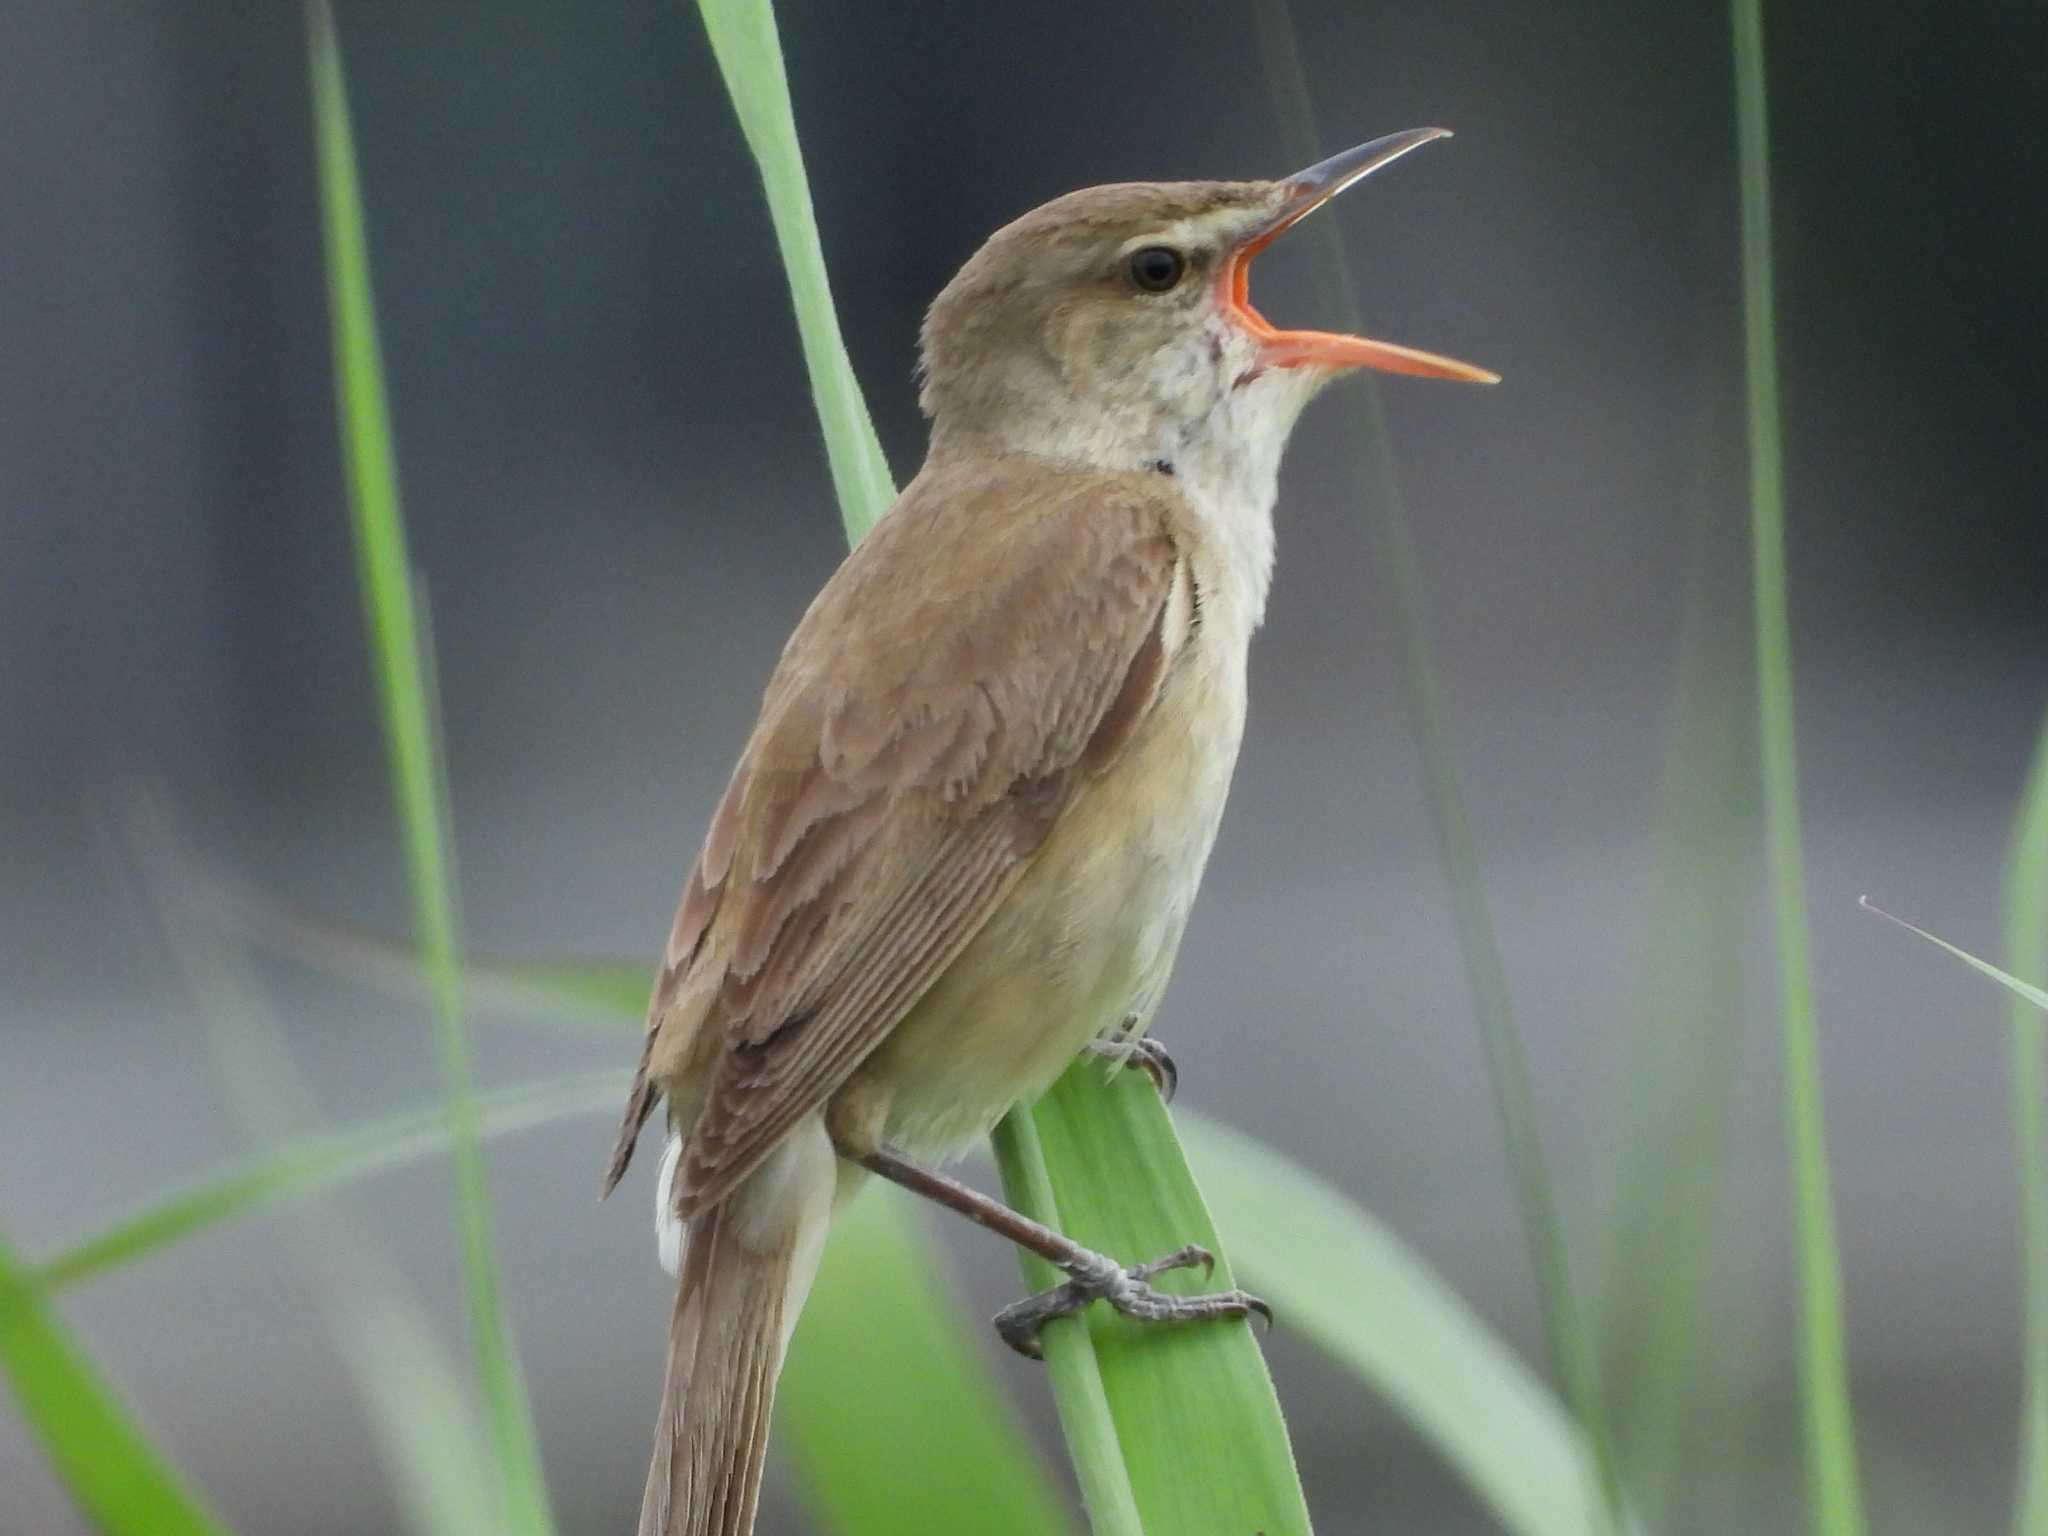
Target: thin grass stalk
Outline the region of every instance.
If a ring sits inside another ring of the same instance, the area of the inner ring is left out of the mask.
[[[2048,1019],[2017,996],[2010,1005],[2012,1110],[2018,1178],[2024,1324],[2024,1378],[2023,1423],[2014,1524],[2015,1536],[2048,1536],[2048,1106]],[[2044,722],[2028,781],[2015,817],[2009,853],[2005,895],[2005,945],[2008,969],[2021,981],[2048,988],[2048,720]]]
[[[1883,908],[1864,895],[1858,899],[1862,909],[1927,941],[2038,1010],[2048,1014],[2048,989],[2028,982],[1923,928]]]
[[[1144,1536],[1145,1531],[1092,1340],[1085,1327],[1048,1328],[1042,1341],[1046,1364],[1056,1383],[1055,1404],[1093,1536]],[[1057,1230],[1066,1231],[1037,1128],[1030,1113],[1012,1112],[992,1132],[992,1148],[1009,1201]],[[1020,1263],[1028,1285],[1041,1290],[1065,1278],[1042,1259],[1023,1253]]]
[[[1803,874],[1784,532],[1785,510],[1780,392],[1776,345],[1765,54],[1761,0],[1732,0],[1756,656],[1767,869],[1780,980],[1786,1107],[1800,1284],[1801,1391],[1811,1522],[1825,1536],[1859,1536],[1865,1525],[1847,1373],[1840,1261],[1834,1228]]]
[[[736,114],[762,176],[771,219],[796,312],[799,337],[849,544],[857,543],[894,500],[895,488],[883,449],[861,395],[841,333],[801,151],[772,5],[765,0],[699,0],[699,9],[723,76],[748,83],[730,91]]]
[[[1487,1062],[1489,1081],[1514,1183],[1548,1340],[1572,1411],[1583,1428],[1606,1510],[1618,1522],[1626,1502],[1591,1337],[1574,1283],[1535,1115],[1525,1059],[1436,680],[1420,569],[1403,506],[1394,456],[1376,384],[1360,379],[1351,386],[1360,428],[1352,436],[1383,605],[1390,615],[1407,710],[1422,766],[1431,817],[1452,901],[1455,926]],[[1255,9],[1268,83],[1290,155],[1305,165],[1323,153],[1287,0],[1258,0]],[[1341,239],[1329,221],[1320,221],[1311,239],[1326,302],[1338,304],[1344,329],[1362,331]]]
[[[533,1420],[499,1286],[469,1044],[463,1013],[451,869],[426,655],[406,545],[373,300],[365,229],[338,42],[327,0],[308,0],[306,16],[337,400],[358,568],[419,945],[435,1005],[437,1037],[453,1141],[461,1239],[476,1357],[511,1530],[541,1536],[552,1529]]]

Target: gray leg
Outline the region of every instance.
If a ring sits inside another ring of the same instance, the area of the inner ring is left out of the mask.
[[[1213,1269],[1213,1255],[1193,1244],[1152,1262],[1128,1267],[1086,1248],[963,1183],[884,1150],[856,1157],[859,1164],[996,1232],[1059,1267],[1071,1277],[1067,1282],[1019,1302],[999,1313],[994,1323],[1006,1343],[1031,1358],[1043,1358],[1036,1336],[1047,1322],[1078,1312],[1097,1299],[1105,1301],[1122,1314],[1146,1322],[1181,1322],[1243,1317],[1256,1312],[1270,1323],[1272,1315],[1265,1303],[1240,1289],[1188,1298],[1158,1292],[1147,1281],[1156,1274],[1183,1268]]]

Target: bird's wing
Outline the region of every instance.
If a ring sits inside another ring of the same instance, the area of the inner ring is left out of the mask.
[[[706,1085],[675,1186],[684,1216],[720,1200],[794,1124],[836,1091],[984,924],[1076,793],[1113,762],[1147,712],[1194,616],[1193,587],[1174,535],[1174,490],[1149,476],[1032,472],[999,462],[972,475],[923,475],[822,591],[784,652],[757,727],[714,818],[682,900],[650,1014],[648,1045],[612,1172],[615,1180],[661,1084],[695,1063]]]

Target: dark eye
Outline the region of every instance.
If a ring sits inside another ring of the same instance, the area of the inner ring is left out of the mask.
[[[1166,246],[1151,246],[1136,251],[1129,259],[1129,271],[1133,282],[1142,290],[1159,294],[1168,291],[1178,284],[1186,269],[1186,260],[1180,252]]]

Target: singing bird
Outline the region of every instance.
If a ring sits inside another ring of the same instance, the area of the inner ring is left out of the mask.
[[[660,1246],[679,1279],[641,1536],[745,1536],[753,1527],[775,1380],[837,1206],[872,1173],[906,1185],[1044,1255],[1071,1279],[997,1317],[1004,1339],[1029,1354],[1044,1323],[1101,1300],[1130,1316],[1167,1323],[1242,1316],[1260,1304],[1242,1291],[1171,1297],[1147,1283],[1161,1270],[1206,1262],[1198,1247],[1134,1264],[1087,1250],[931,1166],[968,1148],[1089,1048],[1122,1058],[1146,1042],[1221,816],[1245,721],[1248,646],[1268,602],[1278,462],[1298,414],[1328,382],[1355,368],[1493,383],[1485,369],[1367,338],[1275,328],[1248,300],[1248,268],[1259,250],[1342,189],[1445,132],[1432,127],[1381,137],[1280,181],[1119,184],[1074,191],[995,233],[933,302],[922,330],[921,405],[932,426],[923,469],[813,601],[786,646],[683,893],[648,1012],[646,1043],[604,1189],[615,1186],[657,1101],[667,1099],[668,1136],[657,1196]]]

